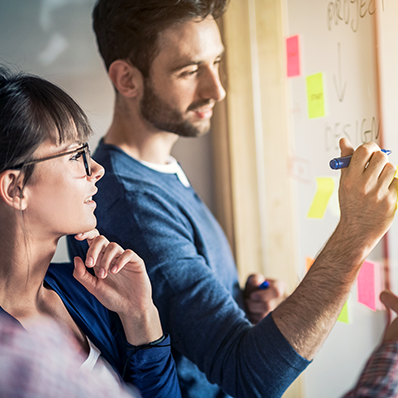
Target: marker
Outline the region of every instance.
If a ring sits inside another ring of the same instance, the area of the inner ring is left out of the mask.
[[[348,156],[337,158],[332,159],[329,164],[331,169],[337,170],[340,169],[348,167],[350,163],[352,156],[351,154],[350,156]],[[388,155],[393,151],[389,150],[381,149],[382,152]]]
[[[264,290],[268,288],[269,286],[269,282],[265,280],[265,281],[261,283],[258,287],[260,290]]]

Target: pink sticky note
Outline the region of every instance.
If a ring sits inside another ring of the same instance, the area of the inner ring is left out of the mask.
[[[375,264],[371,262],[365,261],[359,273],[357,282],[358,294],[358,302],[365,305],[374,311],[376,310],[375,280]]]
[[[376,306],[376,310],[384,310],[385,308],[383,304],[381,302],[379,297],[381,292],[385,289],[384,274],[384,264],[379,262],[374,262],[375,268],[375,294]]]
[[[300,71],[299,42],[298,35],[287,38],[286,40],[287,62],[287,77],[300,76]]]

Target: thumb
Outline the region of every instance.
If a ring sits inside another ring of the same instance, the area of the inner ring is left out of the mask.
[[[391,292],[392,291],[384,290],[380,295],[380,299],[383,304],[388,308],[392,310],[396,313],[398,313],[398,297]]]
[[[88,272],[83,261],[80,257],[75,257],[74,260],[74,270],[73,274],[74,278],[84,286],[92,295],[96,285],[96,279],[93,275]]]
[[[258,290],[260,285],[264,282],[266,278],[261,274],[257,273],[255,274],[251,274],[248,278],[246,282],[245,291],[246,296],[248,297],[253,292]]]
[[[354,149],[352,145],[348,139],[346,138],[341,138],[339,142],[339,144],[342,158],[343,157],[352,155],[354,153]]]

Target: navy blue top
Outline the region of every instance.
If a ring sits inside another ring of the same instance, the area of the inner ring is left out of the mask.
[[[59,295],[71,317],[83,332],[101,352],[101,356],[111,365],[118,374],[122,375],[126,361],[128,361],[124,377],[124,381],[135,385],[140,391],[144,398],[160,398],[181,397],[173,359],[171,354],[169,337],[158,347],[146,350],[139,350],[128,359],[129,353],[127,349],[128,345],[120,318],[117,314],[107,309],[73,277],[73,264],[51,264],[45,279],[49,286]],[[8,315],[4,310],[0,309],[4,313]]]
[[[229,394],[235,397],[279,397],[300,373],[305,369],[309,362],[296,353],[277,328],[270,315],[253,327],[246,317],[243,308],[242,292],[239,287],[236,267],[226,238],[219,225],[193,189],[182,184],[176,174],[168,174],[156,171],[140,163],[118,148],[101,142],[94,156],[95,160],[105,167],[106,174],[97,184],[99,191],[96,196],[98,228],[108,239],[133,250],[144,259],[152,285],[154,302],[158,309],[164,330],[170,333],[174,346],[173,352],[183,397],[196,398],[215,398],[225,397]],[[70,256],[84,255],[86,248],[72,237],[68,237]]]

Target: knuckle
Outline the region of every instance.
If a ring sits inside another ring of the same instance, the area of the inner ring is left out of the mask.
[[[108,245],[108,247],[110,250],[114,250],[119,248],[119,245],[114,242],[110,242]]]

